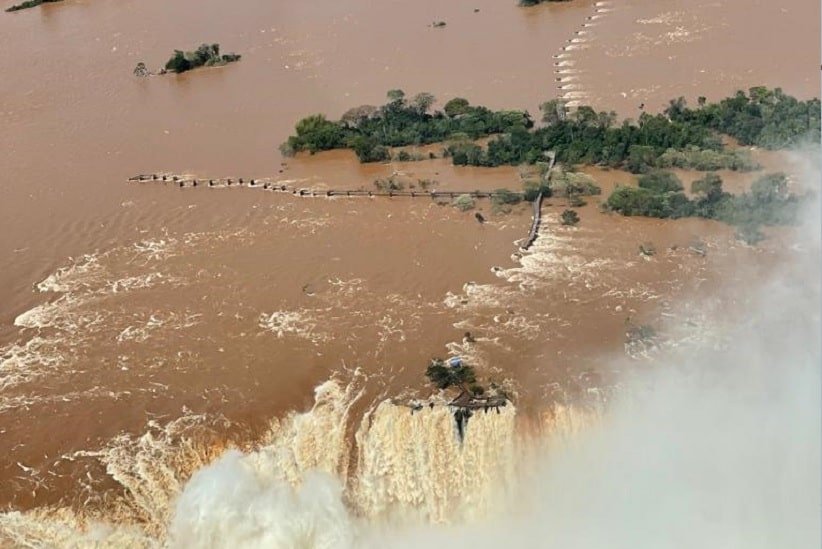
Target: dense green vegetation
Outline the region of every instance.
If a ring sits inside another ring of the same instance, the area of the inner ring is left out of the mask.
[[[801,101],[785,94],[779,87],[772,90],[765,87],[752,87],[747,94],[739,91],[733,96],[714,104],[707,104],[704,97],[699,97],[697,109],[690,109],[683,97],[671,101],[665,112],[672,122],[698,125],[711,128],[735,138],[743,145],[754,145],[771,149],[784,148],[807,141],[820,142],[820,99]]]
[[[583,205],[581,197],[601,194],[601,189],[592,177],[584,173],[571,171],[564,169],[560,166],[556,166],[548,173],[548,163],[540,162],[536,165],[539,171],[531,174],[523,175],[524,199],[530,202],[537,198],[541,192],[545,198],[553,196],[558,197],[568,198],[571,205]]]
[[[529,128],[534,124],[526,111],[493,111],[484,107],[473,107],[464,99],[452,100],[445,104],[444,111],[429,112],[435,98],[429,93],[419,93],[408,101],[403,90],[390,90],[388,94],[388,102],[380,107],[366,105],[354,108],[346,112],[339,121],[331,121],[321,114],[311,115],[299,121],[295,128],[296,132],[280,148],[285,155],[301,151],[315,152],[339,148],[352,148],[362,162],[384,161],[390,158],[389,147],[428,144],[456,139],[465,142],[498,133],[509,132],[516,128]]]
[[[541,105],[542,125],[536,129],[527,111],[495,111],[470,105],[464,97],[450,100],[441,111],[428,112],[434,101],[432,94],[420,93],[409,101],[400,89],[389,92],[389,102],[382,107],[364,106],[351,109],[338,121],[330,121],[321,115],[311,115],[297,123],[296,132],[282,147],[284,154],[304,150],[313,152],[336,148],[352,148],[363,162],[389,160],[391,147],[439,142],[445,142],[444,155],[450,157],[455,165],[489,166],[533,164],[544,161],[549,151],[554,151],[557,162],[568,164],[594,164],[627,169],[634,173],[645,173],[660,168],[683,168],[711,171],[720,169],[751,170],[759,168],[747,151],[725,149],[721,134],[735,137],[741,144],[775,148],[807,141],[819,143],[820,103],[817,99],[801,101],[786,95],[778,88],[774,90],[758,87],[710,105],[700,97],[698,108],[690,109],[684,99],[672,100],[664,113],[653,115],[643,112],[636,121],[624,120],[618,124],[615,112],[598,112],[584,106],[569,112],[562,100],[552,100]],[[497,133],[484,148],[476,143],[476,139]]]
[[[16,11],[35,7],[45,3],[53,3],[63,1],[61,0],[27,0],[19,4],[10,7],[5,10],[7,12],[12,12]]]
[[[433,359],[427,368],[425,374],[429,381],[439,389],[447,389],[451,387],[456,387],[469,394],[482,394],[485,390],[476,383],[476,376],[473,367],[461,363],[457,366],[453,366],[440,359]]]
[[[573,226],[577,224],[580,219],[578,214],[573,210],[567,209],[562,212],[560,218],[562,224],[568,226]]]
[[[172,72],[181,73],[203,66],[219,66],[238,61],[242,56],[232,53],[220,55],[220,48],[219,44],[203,44],[194,51],[187,51],[175,50],[174,55],[169,59],[165,65],[165,70]]]
[[[692,169],[702,171],[712,171],[723,169],[738,171],[753,171],[762,167],[753,160],[749,151],[742,149],[722,150],[700,149],[694,146],[689,146],[682,150],[668,149],[654,161],[654,165],[659,168],[673,168]]]
[[[453,200],[452,205],[461,211],[467,211],[475,208],[475,199],[469,194],[462,194]]]
[[[721,178],[716,174],[708,174],[693,182],[691,190],[695,198],[689,199],[684,193],[681,181],[671,172],[658,171],[641,176],[638,187],[618,187],[606,201],[605,208],[629,216],[642,216],[662,218],[699,217],[719,220],[738,227],[739,236],[749,242],[754,242],[762,237],[758,227],[770,225],[786,225],[796,222],[801,197],[788,191],[786,174],[778,173],[765,175],[754,181],[749,192],[737,196],[724,192]]]
[[[743,144],[773,148],[787,146],[806,141],[819,142],[820,114],[820,100],[800,101],[785,95],[778,89],[752,88],[748,95],[743,92],[714,104],[708,104],[701,98],[697,109],[689,109],[682,98],[673,101],[663,114],[652,115],[643,112],[636,122],[626,120],[617,125],[615,113],[596,112],[589,107],[580,107],[569,114],[562,101],[554,100],[541,105],[543,126],[532,131],[517,128],[489,142],[486,149],[465,147],[454,150],[465,154],[453,156],[455,164],[491,166],[537,162],[548,151],[554,151],[558,162],[594,164],[625,168],[635,173],[643,173],[657,168],[674,167],[708,170],[725,169],[749,170],[758,168],[747,152],[724,150],[720,133],[735,137]]]

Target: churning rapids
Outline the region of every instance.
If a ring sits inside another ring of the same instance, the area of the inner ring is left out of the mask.
[[[560,223],[563,200],[547,200],[539,236],[527,253],[518,249],[531,221],[526,204],[500,215],[479,199],[486,221],[429,200],[306,198],[241,189],[185,189],[124,183],[129,176],[151,170],[219,177],[266,177],[293,188],[359,188],[397,172],[449,192],[521,187],[518,169],[454,167],[446,159],[359,165],[350,150],[284,159],[275,150],[305,113],[324,112],[334,119],[353,104],[380,103],[389,88],[433,92],[441,104],[457,95],[494,108],[529,108],[555,96],[636,117],[639,103],[654,112],[676,95],[717,99],[752,85],[780,86],[797,97],[817,96],[818,3],[665,0],[571,1],[524,8],[499,0],[288,3],[115,2],[68,0],[0,16],[0,47],[7,55],[0,86],[0,451],[0,547],[413,547],[433,543],[481,547],[793,547],[818,545],[818,462],[818,370],[818,238],[810,228],[773,230],[757,248],[741,244],[726,225],[699,219],[661,220],[604,215],[594,199],[578,210],[583,222],[573,228]],[[447,394],[430,391],[422,372],[432,357],[460,356],[513,397],[508,406],[474,413],[460,438]],[[244,55],[230,66],[159,78],[135,78],[130,71],[139,60],[156,66],[174,50],[209,40]],[[799,156],[754,151],[766,169],[787,171],[792,185],[818,187],[818,174]],[[629,173],[586,167],[607,194],[615,184],[634,181]],[[747,188],[755,174],[720,173],[733,192]],[[626,330],[654,325],[654,337],[626,345]],[[646,241],[659,251],[652,257],[636,253]],[[775,29],[791,28],[777,40],[761,40]],[[679,173],[687,184],[698,174]]]

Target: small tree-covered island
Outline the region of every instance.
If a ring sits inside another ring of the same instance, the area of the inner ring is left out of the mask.
[[[760,240],[759,226],[793,223],[801,197],[789,192],[785,174],[768,174],[756,180],[749,193],[735,196],[723,191],[721,177],[711,173],[693,184],[689,199],[679,178],[665,169],[678,168],[710,172],[721,170],[752,171],[761,169],[748,150],[729,143],[771,149],[784,149],[820,141],[820,99],[799,100],[786,94],[779,88],[755,87],[712,104],[701,96],[693,109],[682,97],[671,101],[661,114],[642,113],[637,120],[626,119],[618,123],[615,112],[598,112],[586,105],[571,109],[560,99],[540,104],[541,120],[537,125],[526,110],[495,110],[472,105],[464,98],[450,99],[441,110],[432,109],[436,99],[430,93],[420,93],[408,99],[402,90],[389,90],[387,103],[381,106],[362,105],[349,110],[336,122],[316,113],[297,122],[294,133],[280,147],[284,155],[344,148],[353,150],[361,162],[380,162],[392,160],[391,147],[443,143],[442,155],[457,165],[485,167],[526,164],[540,167],[540,180],[527,182],[525,198],[531,201],[541,192],[544,197],[552,195],[551,170],[545,169],[549,158],[568,166],[584,164],[624,170],[640,175],[638,187],[618,187],[603,205],[603,209],[628,216],[635,215],[664,218],[693,217],[713,218],[739,227],[738,235],[750,243]],[[578,196],[599,193],[590,189],[567,193],[571,207],[584,204]],[[563,220],[568,225],[576,224],[579,218],[567,213]],[[491,136],[484,147],[476,141]]]
[[[9,12],[13,12],[36,7],[42,4],[51,3],[55,3],[63,1],[61,0],[26,0],[20,4],[12,5],[4,11]]]
[[[175,50],[174,53],[158,74],[164,74],[168,72],[181,73],[186,72],[201,67],[212,67],[221,66],[241,60],[241,55],[233,53],[220,54],[220,45],[216,43],[213,44],[203,44],[193,51],[189,51]],[[152,74],[146,67],[144,63],[140,62],[134,70],[134,74],[138,76],[147,76]]]
[[[454,388],[459,390],[458,395],[447,403],[454,409],[454,416],[459,437],[463,439],[468,421],[475,411],[482,410],[486,413],[490,410],[496,410],[499,414],[499,408],[506,406],[509,400],[507,395],[497,384],[491,384],[488,390],[477,382],[476,375],[474,368],[466,364],[458,356],[447,360],[436,358],[431,361],[426,370],[425,375],[436,388],[442,391]],[[421,409],[423,405],[419,404],[412,408],[412,414],[415,409]]]

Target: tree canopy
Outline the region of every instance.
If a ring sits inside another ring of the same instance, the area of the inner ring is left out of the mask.
[[[683,97],[670,101],[665,113],[672,122],[701,125],[734,137],[743,145],[755,145],[771,149],[784,148],[805,142],[820,142],[820,100],[815,98],[810,100],[802,101],[785,94],[781,88],[770,89],[760,86],[749,89],[747,94],[743,91],[739,91],[732,97],[725,98],[718,103],[706,104],[703,97],[696,109],[689,108]]]
[[[641,177],[639,187],[618,186],[606,201],[606,209],[628,216],[641,216],[662,218],[699,217],[718,220],[738,227],[740,236],[750,242],[760,238],[759,227],[771,225],[788,225],[796,222],[801,196],[789,192],[787,177],[782,173],[767,174],[754,181],[749,192],[734,196],[723,191],[721,178],[716,174],[710,173],[692,183],[691,191],[696,196],[691,200],[683,194],[681,183],[673,173],[658,172]]]
[[[439,359],[433,359],[426,370],[426,375],[431,383],[435,385],[438,389],[446,389],[452,387],[457,387],[468,392],[468,386],[476,383],[476,376],[472,367],[462,364],[456,366],[452,366]]]
[[[232,53],[220,55],[220,45],[216,44],[203,44],[194,51],[187,51],[175,50],[173,56],[166,62],[165,69],[168,71],[179,73],[185,72],[201,66],[218,66],[237,61],[242,57],[240,55]]]
[[[471,106],[465,99],[459,98],[447,102],[445,111],[430,111],[436,98],[428,93],[420,93],[408,100],[403,90],[392,90],[387,93],[388,102],[380,107],[363,106],[347,111],[339,121],[329,121],[322,115],[314,114],[297,122],[295,135],[290,136],[280,149],[287,154],[300,151],[314,152],[338,148],[349,148],[354,150],[361,161],[367,162],[387,160],[390,156],[385,148],[412,145],[419,145],[458,139],[471,140],[497,133],[510,132],[520,127],[524,129],[532,127],[534,123],[526,111],[493,111],[484,107]]]
[[[712,171],[721,169],[742,170],[760,169],[748,151],[725,148],[721,133],[734,137],[742,144],[776,148],[789,146],[806,141],[819,143],[820,103],[818,99],[802,101],[786,95],[779,89],[753,88],[714,104],[700,97],[697,108],[691,110],[683,98],[671,100],[665,112],[654,115],[643,112],[636,121],[628,119],[618,122],[616,114],[581,106],[570,112],[563,100],[551,100],[540,105],[542,126],[535,128],[528,112],[513,110],[494,111],[481,106],[473,106],[464,98],[453,98],[446,103],[442,111],[432,110],[434,96],[422,92],[409,100],[403,90],[390,90],[387,104],[379,107],[365,105],[348,110],[339,121],[326,121],[317,131],[301,131],[302,121],[281,149],[285,153],[307,150],[313,152],[335,148],[352,148],[363,162],[388,160],[390,153],[382,148],[443,142],[445,155],[456,165],[489,166],[532,164],[546,160],[548,151],[554,152],[556,161],[568,164],[593,164],[626,169],[634,173],[645,173],[661,168],[680,168]],[[485,147],[478,145],[476,139],[496,134]],[[322,115],[311,115],[306,121]]]

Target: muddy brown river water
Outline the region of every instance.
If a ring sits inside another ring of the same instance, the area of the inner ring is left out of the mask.
[[[0,505],[21,510],[64,506],[105,508],[125,493],[132,503],[126,522],[158,522],[144,500],[173,493],[196,465],[167,464],[166,484],[145,473],[145,463],[167,459],[166,448],[182,444],[169,426],[207,426],[202,447],[249,444],[268,432],[272,419],[312,406],[314,387],[333,376],[365,378],[354,416],[383,399],[422,391],[422,369],[431,357],[459,353],[493,381],[510,384],[526,412],[599,365],[603,356],[623,353],[626,325],[663,319],[682,298],[727,282],[736,263],[753,260],[765,271],[780,251],[772,244],[755,251],[735,242],[730,228],[701,220],[666,221],[618,218],[600,213],[596,196],[582,210],[579,228],[561,226],[562,198],[548,201],[540,237],[529,253],[519,253],[517,243],[529,231],[530,211],[524,204],[500,215],[480,200],[487,223],[428,199],[302,198],[250,189],[178,189],[171,185],[125,183],[132,174],[168,171],[206,177],[270,177],[296,188],[359,188],[398,171],[447,191],[520,187],[517,168],[455,168],[443,160],[360,166],[349,151],[282,159],[277,149],[301,116],[318,111],[336,117],[353,105],[381,103],[388,88],[433,92],[441,103],[458,95],[493,108],[525,108],[537,114],[539,102],[559,96],[636,117],[639,103],[654,112],[676,95],[716,99],[754,85],[778,86],[802,98],[818,95],[819,3],[673,0],[574,1],[525,9],[507,1],[405,2],[322,1],[313,3],[68,0],[57,4],[0,16],[0,220]],[[206,40],[243,55],[239,64],[147,79],[131,75],[138,60],[157,69],[175,48],[189,49]],[[590,172],[606,190],[632,176],[590,168]],[[768,167],[792,169],[785,156],[762,155]],[[638,245],[651,240],[660,252],[651,259],[638,256]],[[729,174],[735,188],[743,189],[753,176]],[[149,451],[144,433],[168,445]],[[696,240],[707,245],[707,257],[690,250]]]

